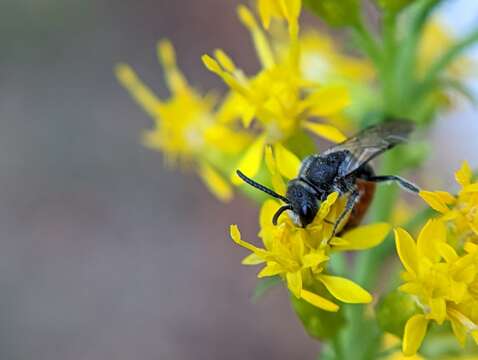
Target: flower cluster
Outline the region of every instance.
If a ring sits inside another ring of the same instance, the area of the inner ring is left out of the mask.
[[[297,178],[303,157],[316,152],[315,137],[334,143],[343,142],[349,134],[363,127],[397,118],[407,119],[419,125],[430,124],[438,111],[450,105],[449,89],[470,97],[463,80],[472,73],[471,63],[461,53],[478,40],[478,29],[456,41],[430,16],[442,0],[377,0],[381,26],[369,27],[364,21],[360,2],[353,0],[255,0],[252,8],[242,5],[237,7],[238,18],[250,35],[261,67],[256,73],[247,74],[221,49],[202,56],[203,65],[226,84],[227,92],[221,97],[214,92],[202,93],[190,85],[178,67],[174,48],[167,39],[160,42],[157,50],[170,96],[164,99],[157,96],[127,64],[118,64],[115,75],[131,96],[153,120],[153,127],[142,135],[144,146],[163,152],[167,164],[191,168],[200,176],[209,190],[223,201],[232,199],[234,186],[242,183],[237,170],[274,188],[276,193],[263,187],[269,193],[285,201],[286,181]],[[330,343],[323,347],[329,358],[362,360],[390,355],[397,359],[403,357],[392,346],[380,355],[380,345],[387,331],[403,338],[403,355],[421,358],[419,351],[426,334],[437,328],[464,344],[469,336],[478,343],[478,184],[465,161],[455,177],[461,188],[457,194],[443,191],[421,191],[419,196],[440,215],[433,218],[419,214],[393,191],[378,192],[368,224],[353,228],[347,217],[333,230],[344,209],[349,194],[333,192],[321,198],[315,218],[304,228],[297,223],[297,215],[277,200],[267,200],[242,186],[238,188],[259,204],[260,246],[244,241],[237,225],[230,225],[230,236],[234,243],[252,252],[243,260],[243,265],[262,265],[257,277],[274,277],[281,280],[291,294],[291,302],[308,333]],[[384,175],[393,175],[421,164],[425,156],[419,148],[411,144],[384,159]],[[329,25],[346,28],[351,36],[347,46],[323,31],[311,30],[301,31],[299,20],[303,5]],[[396,252],[405,269],[399,289],[386,289],[377,277],[389,275],[386,260],[395,254],[390,228],[398,223],[405,228],[395,229]],[[371,303],[374,299],[369,291],[381,297],[376,308],[357,305]],[[415,241],[410,232],[428,219]],[[367,148],[359,160],[368,163]],[[391,325],[380,319],[380,314],[388,315]],[[373,148],[374,142],[358,145]],[[343,256],[348,251],[355,251],[354,256]],[[426,127],[417,126],[423,135]]]
[[[456,172],[455,177],[457,182],[462,188],[456,196],[444,191],[423,191],[419,194],[433,209],[441,213],[440,219],[447,223],[454,239],[457,243],[470,241],[478,243],[478,182],[473,182],[472,178],[473,174],[469,165],[465,160],[460,170]]]
[[[304,228],[296,224],[288,214],[283,213],[280,217],[277,225],[272,225],[272,219],[281,204],[274,200],[266,200],[262,206],[260,214],[260,229],[259,236],[262,240],[264,247],[260,248],[244,241],[236,225],[231,226],[230,234],[234,242],[253,252],[243,260],[243,264],[248,265],[266,264],[257,276],[260,277],[280,275],[286,283],[289,290],[296,297],[304,300],[326,311],[335,311],[339,309],[338,305],[330,301],[323,296],[310,290],[317,281],[321,283],[335,299],[347,303],[368,303],[372,301],[372,296],[360,286],[352,281],[342,277],[331,275],[327,268],[327,264],[332,252],[340,251],[363,250],[376,246],[384,240],[390,229],[390,225],[383,223],[361,226],[331,239],[333,226],[344,207],[344,199],[339,198],[338,193],[334,192],[328,196],[326,200],[321,203],[320,208],[313,222]],[[266,152],[266,158],[269,169],[273,177],[275,190],[280,191],[284,189],[284,183],[276,170],[277,166],[270,146]]]
[[[292,6],[295,1],[283,2],[292,5],[290,10],[284,4],[284,14],[295,14],[284,16],[289,22],[290,35],[285,51],[275,54],[271,43],[248,8],[240,5],[238,9],[239,17],[251,34],[263,69],[253,76],[246,76],[222,50],[216,50],[214,58],[208,55],[203,56],[203,62],[208,69],[221,77],[231,90],[233,105],[245,128],[250,128],[253,124],[258,133],[256,138],[236,167],[254,177],[259,171],[266,145],[272,145],[277,152],[283,153],[285,157],[291,157],[291,151],[285,146],[288,140],[305,129],[334,142],[341,142],[345,137],[337,128],[329,124],[314,121],[314,119],[328,117],[337,114],[349,104],[349,96],[346,88],[338,85],[324,87],[317,82],[308,80],[304,75],[300,66],[301,54],[296,15],[300,2]],[[262,17],[265,24],[269,23],[269,14],[276,13],[262,10]],[[282,167],[282,162],[279,162],[279,169],[285,175],[290,177],[295,176]],[[271,1],[268,6],[260,5],[260,9],[274,9]]]
[[[413,296],[421,311],[408,320],[405,327],[403,342],[403,351],[405,355],[414,355],[420,346],[426,333],[429,322],[433,321],[440,325],[446,320],[451,322],[453,332],[459,341],[464,344],[468,333],[478,342],[478,245],[467,243],[464,248],[464,254],[459,255],[447,240],[447,231],[442,221],[433,218],[422,229],[416,242],[408,232],[400,228],[395,231],[397,252],[406,271],[401,275],[405,282],[399,289],[404,292]]]

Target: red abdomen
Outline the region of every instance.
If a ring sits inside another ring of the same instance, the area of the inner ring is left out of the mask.
[[[355,205],[343,230],[349,230],[356,227],[360,224],[364,217],[372,201],[375,191],[375,183],[357,179],[356,183],[359,193],[359,200]]]

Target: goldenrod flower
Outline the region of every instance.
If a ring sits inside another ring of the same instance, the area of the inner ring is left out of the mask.
[[[270,144],[274,146],[276,151],[284,153],[288,157],[295,156],[283,145],[287,140],[304,128],[332,141],[337,142],[343,141],[345,137],[340,131],[333,126],[312,121],[313,118],[330,116],[339,113],[349,102],[349,96],[344,86],[321,87],[318,83],[308,81],[302,76],[299,65],[300,57],[299,43],[291,40],[287,56],[276,56],[273,51],[267,38],[248,9],[241,5],[238,10],[240,19],[251,32],[263,69],[256,75],[252,77],[247,77],[222,50],[215,51],[215,59],[207,55],[203,55],[203,61],[207,68],[221,77],[231,89],[234,95],[235,107],[239,111],[244,127],[250,128],[253,120],[257,120],[257,126],[261,132],[255,141],[246,152],[237,167],[250,176],[254,176],[258,171],[262,162],[265,145]],[[285,175],[291,175],[286,172],[279,162],[279,170]]]
[[[447,192],[441,191],[429,192],[431,191],[421,191],[420,195],[428,204],[431,207],[442,214],[440,219],[450,224],[451,229],[457,240],[478,241],[478,182],[472,182],[472,171],[467,161],[464,161],[462,167],[455,174],[456,181],[462,187],[457,196],[451,194]]]
[[[458,340],[463,344],[468,333],[472,335],[478,344],[478,246],[471,243],[465,244],[465,254],[460,256],[447,242],[447,233],[443,222],[433,218],[422,229],[416,242],[405,230],[398,228],[395,233],[397,252],[406,271],[401,275],[405,283],[398,289],[413,296],[423,312],[410,317],[405,326],[402,349],[404,354],[408,356],[414,355],[419,348],[426,333],[429,322],[434,321],[440,325],[447,320],[451,322],[453,331]]]
[[[253,252],[243,260],[243,264],[250,265],[265,264],[264,268],[259,272],[258,277],[281,275],[293,295],[327,311],[337,311],[339,306],[320,295],[311,291],[312,284],[316,281],[322,283],[332,296],[343,302],[350,303],[368,303],[372,301],[371,295],[357,284],[345,278],[331,275],[327,272],[327,261],[332,251],[360,250],[375,246],[382,242],[388,233],[390,228],[388,224],[382,223],[372,225],[362,226],[330,240],[334,223],[344,208],[344,199],[339,199],[338,193],[332,193],[321,205],[314,221],[305,228],[298,226],[288,214],[284,213],[280,216],[276,226],[272,224],[272,218],[282,204],[274,200],[267,200],[262,206],[259,219],[261,229],[258,236],[262,239],[264,248],[257,247],[243,240],[237,226],[232,224],[230,234],[235,243]],[[281,191],[284,185],[275,169],[275,162],[272,156],[272,152],[269,147],[267,153],[267,162],[272,173],[275,191]]]
[[[132,68],[125,64],[119,64],[116,68],[116,74],[118,79],[136,101],[154,120],[154,128],[146,132],[143,138],[145,146],[162,151],[167,162],[171,164],[179,162],[184,164],[195,163],[198,172],[210,190],[220,199],[227,200],[231,198],[232,194],[231,187],[209,161],[212,153],[230,156],[237,155],[248,143],[248,137],[230,127],[226,119],[220,117],[221,109],[215,112],[217,106],[215,98],[211,93],[203,97],[189,85],[177,66],[173,47],[169,41],[163,40],[158,45],[158,54],[163,66],[167,83],[172,96],[168,99],[161,99],[155,95],[149,87],[142,82]]]

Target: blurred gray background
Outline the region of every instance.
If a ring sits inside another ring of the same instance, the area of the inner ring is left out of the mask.
[[[176,46],[180,65],[192,83],[204,89],[223,85],[200,64],[200,54],[221,46],[247,71],[258,67],[247,33],[234,16],[237,1],[211,0],[0,0],[0,358],[21,360],[92,359],[313,359],[318,345],[306,336],[290,308],[285,293],[277,288],[255,305],[249,299],[255,284],[255,270],[241,266],[240,260],[246,253],[232,244],[226,235],[230,222],[238,223],[250,239],[256,232],[257,209],[245,200],[238,199],[226,206],[216,202],[196,177],[164,169],[160,155],[139,145],[140,132],[151,125],[150,120],[132,101],[115,80],[112,70],[117,61],[129,62],[162,97],[168,95],[155,56],[155,42],[162,37],[169,37]],[[436,167],[444,160],[455,162],[476,150],[477,132],[474,109],[469,107],[440,124],[432,136],[441,144],[428,165],[430,174],[451,181],[453,165]],[[477,164],[476,151],[467,158]]]

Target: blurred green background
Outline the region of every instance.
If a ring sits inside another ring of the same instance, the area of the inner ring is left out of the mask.
[[[257,63],[248,35],[235,18],[235,0],[81,0],[0,0],[0,300],[0,359],[70,359],[291,359],[314,358],[318,344],[307,337],[291,310],[284,291],[277,288],[255,305],[248,299],[255,285],[254,270],[242,267],[239,260],[246,254],[228,240],[227,227],[231,222],[238,223],[249,238],[256,234],[257,208],[246,200],[238,199],[227,205],[220,204],[206,191],[198,179],[163,167],[161,154],[144,148],[139,144],[140,133],[152,123],[117,83],[113,75],[113,65],[119,61],[129,62],[161,96],[168,96],[155,55],[155,42],[162,37],[170,38],[177,48],[179,63],[191,82],[204,90],[214,87],[223,88],[221,82],[201,66],[200,55],[217,47],[224,48],[246,71],[256,69]],[[444,186],[452,184],[453,172],[464,158],[478,166],[476,109],[468,105],[442,119],[433,133],[434,155],[427,165],[427,177]],[[467,0],[459,10],[446,10],[448,24],[464,27],[462,11],[476,21],[477,7]]]

